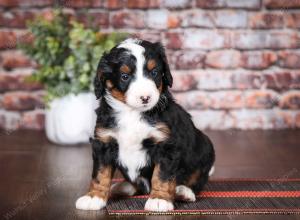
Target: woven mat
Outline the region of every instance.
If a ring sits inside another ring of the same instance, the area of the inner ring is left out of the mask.
[[[176,210],[166,213],[148,212],[143,209],[148,196],[136,196],[121,198],[110,199],[107,205],[107,210],[110,215],[180,215],[220,215],[249,214],[300,214],[300,179],[225,179],[223,180],[211,180],[206,186],[204,190],[197,197],[197,202],[175,202],[174,206]]]

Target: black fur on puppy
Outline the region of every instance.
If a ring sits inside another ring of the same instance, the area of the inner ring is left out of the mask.
[[[94,137],[91,141],[93,149],[93,158],[94,162],[91,186],[88,193],[76,201],[76,208],[90,210],[96,210],[104,207],[109,196],[114,193],[130,195],[141,193],[150,195],[145,205],[146,210],[163,212],[173,210],[173,200],[195,201],[195,196],[203,187],[207,181],[215,159],[213,145],[208,137],[195,127],[189,114],[175,102],[168,88],[172,86],[173,80],[164,50],[161,44],[135,39],[129,39],[120,43],[108,53],[104,54],[99,63],[97,75],[94,82],[96,97],[101,98],[100,107],[96,110],[97,120]],[[120,170],[127,181],[111,186],[111,180],[115,169]]]

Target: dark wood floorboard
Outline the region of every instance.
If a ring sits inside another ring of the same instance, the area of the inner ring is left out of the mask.
[[[91,148],[87,145],[59,146],[48,142],[43,132],[29,131],[19,131],[8,133],[0,130],[0,219],[54,220],[79,219],[111,219],[115,217],[109,217],[105,211],[91,212],[79,211],[74,208],[75,199],[86,192],[90,180],[92,163],[91,158]],[[212,178],[300,178],[300,130],[276,131],[205,131],[211,138],[215,145],[217,158],[216,163],[216,171]],[[298,215],[267,215],[246,215],[242,216],[148,216],[122,217],[122,219],[172,220],[177,219],[224,219],[228,220],[243,219],[300,219]]]

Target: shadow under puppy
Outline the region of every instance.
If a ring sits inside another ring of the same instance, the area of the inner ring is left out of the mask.
[[[172,84],[173,80],[162,44],[135,39],[127,39],[116,46],[108,53],[103,55],[98,66],[98,71],[94,82],[96,98],[101,98],[100,106],[97,110],[97,120],[94,137],[91,141],[93,150],[93,170],[92,179],[89,191],[86,195],[79,198],[76,203],[76,208],[86,210],[98,210],[105,207],[108,197],[112,194],[130,195],[139,194],[150,194],[145,206],[145,210],[152,211],[166,212],[174,209],[173,200],[196,201],[196,195],[203,187],[208,180],[209,174],[213,167],[215,156],[213,146],[209,138],[195,127],[189,114],[180,106],[174,100],[168,89]],[[120,170],[127,181],[111,185],[113,174],[116,169]]]

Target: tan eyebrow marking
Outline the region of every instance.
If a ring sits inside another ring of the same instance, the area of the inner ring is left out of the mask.
[[[126,65],[122,65],[120,68],[120,70],[121,72],[129,74],[131,71],[131,69]]]
[[[125,98],[126,100],[125,94],[120,91],[117,89],[113,89],[112,88],[111,93],[112,96],[120,101],[125,103]]]
[[[156,66],[156,61],[154,59],[150,59],[147,63],[147,69],[150,70],[154,69]]]
[[[106,81],[106,85],[109,89],[113,88],[113,85],[111,81],[109,80]]]

